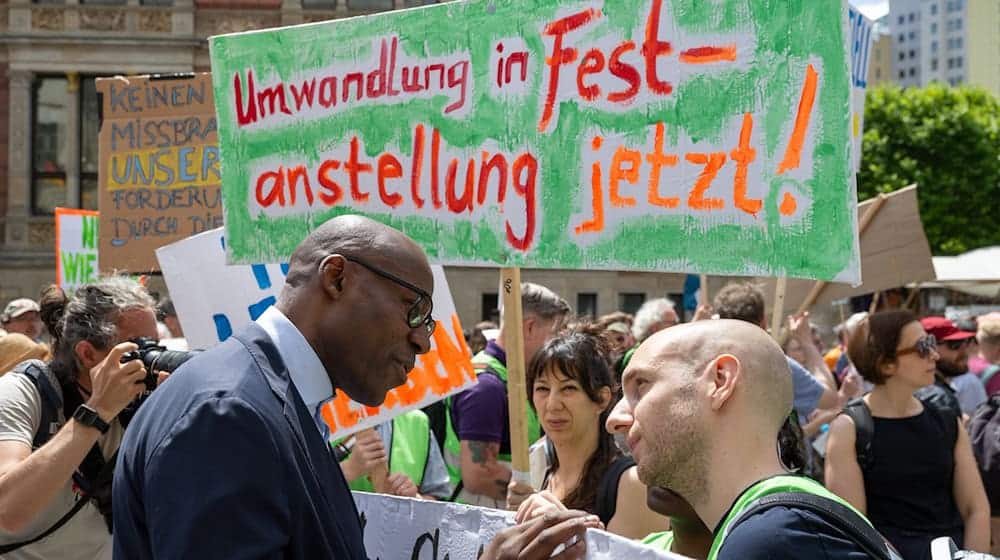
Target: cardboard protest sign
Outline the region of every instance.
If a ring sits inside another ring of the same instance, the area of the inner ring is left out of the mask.
[[[931,251],[921,221],[917,198],[917,187],[913,185],[888,194],[877,210],[869,225],[861,235],[862,264],[865,275],[864,283],[857,286],[842,284],[826,284],[814,303],[821,303],[903,286],[911,283],[935,279],[935,273]],[[785,314],[793,313],[800,305],[814,286],[813,282],[798,280],[789,280],[786,287]],[[876,203],[876,199],[869,199],[859,205],[858,216],[863,217]],[[766,280],[764,292],[768,299],[774,296],[774,279]]]
[[[849,50],[851,58],[851,155],[854,172],[860,171],[861,156],[864,122],[864,112],[868,69],[872,50],[878,35],[874,32],[874,23],[851,5],[848,16],[850,31],[850,37]]]
[[[222,228],[213,230],[158,249],[156,254],[190,348],[207,348],[225,339],[256,318],[277,301],[287,270],[287,264],[226,265]],[[466,344],[453,299],[442,267],[436,265],[431,267],[434,277],[433,316],[438,322],[428,353],[418,356],[416,367],[409,373],[407,383],[390,391],[381,407],[369,407],[358,404],[340,390],[322,412],[331,429],[333,439],[382,423],[404,412],[425,406],[470,386],[477,380],[471,363],[471,353]]]
[[[80,285],[93,281],[98,277],[98,212],[71,208],[55,208],[56,257],[56,284],[69,293]]]
[[[185,76],[150,76],[105,78],[96,80],[97,89],[102,98],[102,120],[99,138],[99,206],[101,213],[100,242],[100,270],[105,271],[123,271],[141,273],[158,270],[155,248],[222,225],[219,156],[212,87],[207,73]]]
[[[215,37],[210,42],[222,158],[229,260],[242,263],[268,261],[289,253],[311,227],[334,215],[360,212],[409,233],[437,263],[583,269],[667,270],[727,274],[767,274],[858,281],[860,272],[854,221],[855,199],[850,158],[850,77],[847,48],[847,9],[842,0],[791,0],[777,4],[761,0],[585,0],[529,3],[501,0],[457,2],[362,17]]]
[[[477,560],[491,540],[500,532],[514,524],[514,512],[463,505],[454,503],[418,500],[385,495],[354,492],[354,499],[362,520],[365,547],[368,557],[383,560],[439,559],[462,560]],[[624,538],[601,531],[587,530],[587,559],[617,559],[626,558],[637,560],[680,559],[684,557],[654,550]]]

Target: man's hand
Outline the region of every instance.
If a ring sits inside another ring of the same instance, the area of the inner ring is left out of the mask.
[[[803,344],[813,344],[812,334],[808,311],[806,311],[789,316],[787,320],[789,333]]]
[[[585,531],[589,528],[604,529],[603,525],[597,517],[581,511],[567,510],[544,515],[502,531],[488,545],[481,556],[481,560],[542,560],[553,558],[562,560],[583,558],[586,554]],[[567,545],[557,556],[552,554],[560,545]]]
[[[348,458],[341,463],[345,478],[350,481],[371,473],[375,467],[381,464],[387,464],[387,457],[383,442],[375,430],[363,430],[355,435],[355,443]]]
[[[507,509],[513,511],[517,511],[522,504],[527,499],[535,492],[534,488],[529,484],[517,481],[512,478],[507,488]]]
[[[410,478],[404,474],[400,473],[397,473],[388,475],[387,484],[389,488],[389,494],[402,497],[418,498],[418,488]]]
[[[692,318],[692,322],[711,319],[714,313],[714,308],[709,304],[699,304]]]
[[[543,490],[530,496],[519,506],[515,519],[516,522],[521,523],[552,512],[566,511],[567,509],[561,501],[553,494],[547,490]]]
[[[141,360],[131,360],[123,364],[119,361],[125,353],[138,349],[137,345],[131,342],[124,342],[113,347],[104,360],[91,369],[91,395],[86,404],[95,410],[102,420],[109,423],[145,390],[144,380],[146,371]]]

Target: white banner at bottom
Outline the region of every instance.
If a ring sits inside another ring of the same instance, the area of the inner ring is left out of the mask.
[[[367,557],[372,560],[478,560],[492,539],[500,532],[514,524],[513,512],[443,502],[427,501],[360,492],[354,492],[354,498],[362,521]],[[683,560],[683,557],[646,547],[634,541],[601,531],[589,530],[586,536],[588,559],[669,560]]]

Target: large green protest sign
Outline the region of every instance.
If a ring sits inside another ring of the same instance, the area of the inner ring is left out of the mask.
[[[850,148],[847,10],[841,0],[617,0],[574,2],[482,1],[457,2],[385,14],[211,38],[211,53],[223,173],[227,246],[230,262],[269,262],[285,258],[312,227],[335,215],[360,212],[404,230],[441,264],[683,271],[726,274],[782,275],[851,281],[860,280]]]

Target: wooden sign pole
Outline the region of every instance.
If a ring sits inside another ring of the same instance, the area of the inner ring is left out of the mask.
[[[501,286],[503,302],[503,320],[505,336],[504,343],[507,361],[507,388],[509,412],[512,467],[512,480],[530,484],[530,466],[528,453],[527,398],[522,311],[520,269],[516,267],[501,268]]]
[[[708,305],[710,300],[709,301],[708,278],[708,274],[701,274],[699,278],[700,289],[699,290],[699,305]]]
[[[782,342],[781,334],[782,326],[782,321],[784,314],[784,304],[787,282],[787,278],[783,276],[776,279],[775,295],[773,303],[771,326],[771,333],[773,338],[780,343]]]

